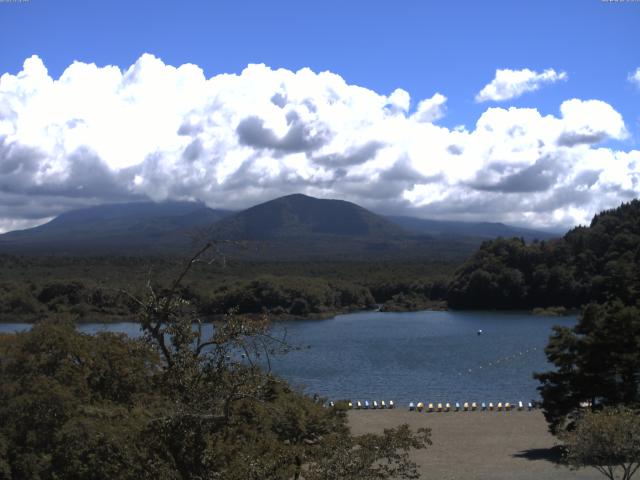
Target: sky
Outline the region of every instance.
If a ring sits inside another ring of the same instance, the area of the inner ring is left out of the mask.
[[[97,204],[146,200],[199,200],[214,208],[241,209],[291,192],[348,200],[381,213],[470,221],[499,221],[516,225],[560,230],[589,222],[594,213],[640,196],[640,0],[407,1],[262,0],[154,2],[146,1],[0,0],[0,232],[42,224],[63,211]]]

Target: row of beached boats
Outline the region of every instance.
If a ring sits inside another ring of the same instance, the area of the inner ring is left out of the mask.
[[[447,403],[435,403],[409,402],[409,410],[421,412],[424,411],[428,412],[471,411],[506,411],[517,410],[522,411],[526,408],[528,411],[533,410],[534,406],[532,402],[529,402],[525,405],[522,401],[512,404],[509,402],[498,402],[495,404],[492,402],[482,402],[479,404],[475,402],[465,402],[461,405],[458,401],[453,404]]]
[[[526,410],[530,411],[537,407],[531,402],[525,403],[519,401],[513,404],[509,402],[498,402],[494,404],[493,402],[482,402],[479,404],[475,402],[465,402],[461,404],[460,402],[450,403],[437,403],[409,402],[409,411],[426,412],[438,412],[481,411],[507,411],[516,410],[521,411]],[[359,401],[348,401],[347,405],[349,409],[391,409],[395,408],[395,404],[393,400],[387,402],[374,400],[370,402],[369,400]],[[335,403],[331,401],[328,406],[334,407]]]

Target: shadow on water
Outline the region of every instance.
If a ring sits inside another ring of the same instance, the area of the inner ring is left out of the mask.
[[[558,465],[562,465],[563,446],[557,445],[550,448],[541,448],[524,450],[512,455],[516,458],[521,458],[532,461],[537,461],[541,460],[550,462]]]

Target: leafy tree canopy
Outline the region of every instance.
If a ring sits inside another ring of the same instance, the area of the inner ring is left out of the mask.
[[[633,306],[627,306],[617,301],[607,305],[591,304],[585,308],[579,322],[574,328],[556,327],[545,350],[549,361],[555,366],[555,370],[534,375],[541,383],[539,389],[543,399],[544,412],[553,433],[557,433],[566,427],[571,428],[573,423],[582,410],[587,407],[596,409],[609,405],[637,406],[640,402],[640,308]]]
[[[150,287],[145,297],[130,296],[138,304],[145,337],[139,340],[104,332],[93,336],[78,333],[68,319],[42,321],[25,333],[0,336],[0,478],[7,479],[223,479],[228,480],[309,478],[383,479],[390,478],[418,478],[417,467],[409,460],[408,451],[430,444],[428,429],[412,433],[405,425],[379,435],[351,436],[346,421],[346,411],[343,407],[329,408],[300,393],[259,366],[258,355],[269,355],[288,347],[270,334],[267,319],[230,315],[214,326],[211,336],[203,336],[197,309],[183,296],[182,281],[205,249],[193,258],[167,288]]]
[[[568,465],[576,469],[584,467],[591,467],[596,469],[610,480],[630,480],[636,473],[640,467],[640,416],[636,411],[622,407],[608,408],[598,412],[587,411],[578,419],[575,430],[565,433],[562,437],[565,443],[565,460]]]
[[[521,239],[501,239],[485,242],[477,252],[457,271],[450,285],[447,297],[449,305],[455,308],[526,308],[560,306],[575,308],[590,302],[606,302],[617,298],[628,304],[635,304],[640,297],[640,200],[634,200],[613,210],[605,211],[595,216],[589,227],[578,227],[570,231],[561,239],[527,244]]]

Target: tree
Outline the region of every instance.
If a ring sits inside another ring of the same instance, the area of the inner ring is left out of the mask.
[[[606,305],[590,304],[584,309],[579,322],[574,328],[556,327],[545,351],[548,359],[557,369],[534,375],[541,383],[539,390],[543,399],[542,405],[552,433],[557,433],[573,424],[585,405],[595,409],[605,406],[625,405],[630,406],[640,405],[640,308],[627,306],[618,301]]]
[[[355,438],[349,434],[344,408],[324,409],[318,402],[295,392],[282,380],[260,367],[260,355],[267,357],[288,345],[270,335],[266,316],[249,318],[231,314],[221,323],[213,326],[213,333],[205,339],[197,308],[180,296],[180,285],[194,264],[216,245],[210,243],[193,256],[169,288],[158,292],[150,286],[147,300],[138,300],[141,306],[141,324],[148,342],[157,349],[164,361],[163,381],[166,394],[178,407],[154,427],[152,438],[159,440],[157,452],[163,452],[184,477],[237,479],[298,478],[305,468],[305,478],[315,472],[336,472],[343,457],[326,455],[337,446],[342,447],[346,455],[360,457],[359,468],[362,475],[368,469],[376,476],[363,477],[353,470],[354,478],[419,478],[416,465],[409,461],[407,452],[414,448],[425,448],[429,441],[429,431],[425,428],[414,434],[405,426],[385,432],[383,436],[371,435]],[[237,361],[238,352],[242,352],[243,361]]]
[[[379,435],[351,436],[343,407],[325,408],[322,402],[301,394],[268,370],[269,356],[288,347],[270,334],[268,318],[231,315],[211,326],[207,335],[196,303],[185,299],[182,282],[192,268],[213,246],[209,245],[193,256],[166,289],[149,282],[146,298],[131,297],[138,305],[145,338],[141,340],[119,335],[102,333],[94,336],[79,333],[70,318],[45,318],[28,332],[0,336],[0,478],[9,480],[70,478],[75,480],[150,479],[248,480],[305,478],[327,478],[328,472],[343,471],[350,475],[343,478],[419,478],[417,468],[407,457],[412,448],[424,448],[429,442],[429,431],[411,432],[406,425]],[[340,470],[346,458],[350,467]]]
[[[597,412],[585,411],[576,423],[575,429],[564,433],[561,437],[565,443],[565,462],[573,468],[591,467],[596,469],[610,480],[630,480],[640,467],[640,417],[636,411],[622,407],[606,408]]]

